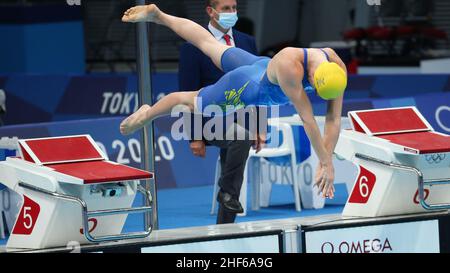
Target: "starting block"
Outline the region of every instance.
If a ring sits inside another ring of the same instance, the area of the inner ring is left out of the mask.
[[[128,214],[137,213],[146,213],[151,218],[152,206],[132,208],[132,205],[138,190],[145,196],[147,204],[152,204],[152,195],[140,185],[140,181],[147,181],[153,178],[153,174],[148,172],[111,162],[89,135],[65,137],[19,140],[19,147],[20,157],[9,157],[6,161],[0,162],[0,182],[23,197],[22,207],[19,213],[7,244],[7,248],[16,248],[37,249],[66,246],[70,242],[76,242],[82,244],[129,239],[144,238],[150,235],[152,228],[151,223],[143,232],[121,233]]]
[[[425,211],[446,210],[450,209],[450,136],[436,132],[415,107],[398,108],[348,112],[353,129],[342,131],[336,148],[335,153],[359,166],[359,173],[353,188],[343,212],[343,216],[372,217],[419,213]]]

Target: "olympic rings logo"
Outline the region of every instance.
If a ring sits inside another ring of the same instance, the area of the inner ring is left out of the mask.
[[[446,158],[446,154],[434,154],[432,155],[428,155],[425,157],[427,162],[430,164],[438,164],[445,160]]]
[[[450,107],[448,106],[440,106],[436,111],[435,117],[438,124],[442,129],[448,132],[450,132],[450,127],[445,126],[441,119],[441,113],[444,111],[449,111],[450,113]]]

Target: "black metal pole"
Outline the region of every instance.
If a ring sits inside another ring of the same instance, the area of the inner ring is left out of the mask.
[[[145,104],[152,105],[152,96],[151,73],[149,44],[148,29],[148,24],[144,22],[140,23],[137,23],[137,66],[139,90],[139,100],[141,105]],[[141,160],[142,168],[146,170],[154,173],[155,169],[154,162],[154,136],[153,123],[148,126],[144,127],[141,138]],[[155,181],[155,177],[150,183],[145,183],[145,189],[150,191],[153,197],[151,205],[146,200],[146,206],[153,206],[153,213],[150,220],[146,213],[144,221],[148,228],[152,222],[154,230],[159,229],[157,206],[157,190]],[[146,0],[136,0],[136,5],[146,5]]]

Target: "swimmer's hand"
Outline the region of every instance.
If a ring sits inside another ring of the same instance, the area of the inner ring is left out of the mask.
[[[259,153],[264,147],[266,143],[267,139],[266,134],[257,134],[256,140],[255,141],[253,145],[253,147],[256,151],[256,153]]]
[[[198,141],[194,141],[190,143],[190,147],[193,154],[196,156],[203,158],[205,158],[206,154],[206,145],[204,141],[200,140]]]
[[[158,23],[159,21],[159,16],[161,12],[157,6],[153,4],[149,4],[151,5],[142,5],[133,7],[124,12],[122,19],[123,22],[135,23],[140,22],[151,22]]]
[[[332,199],[334,198],[335,189],[334,186],[334,167],[332,163],[332,161],[329,162],[331,163],[324,163],[326,164],[319,163],[319,165],[316,170],[315,181],[315,185],[313,185],[318,187],[319,196],[321,193],[322,197]]]

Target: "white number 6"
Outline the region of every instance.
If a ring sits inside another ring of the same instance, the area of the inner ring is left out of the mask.
[[[359,182],[359,188],[361,196],[365,198],[368,197],[369,193],[369,187],[367,183],[368,181],[367,177],[363,176],[362,176]]]

